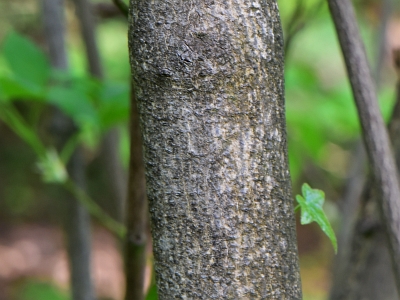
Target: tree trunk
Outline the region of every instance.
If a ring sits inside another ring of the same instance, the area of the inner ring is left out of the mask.
[[[131,63],[143,135],[147,187],[152,223],[156,276],[160,299],[302,299],[290,178],[288,168],[285,124],[282,33],[277,4],[274,0],[257,0],[250,2],[239,0],[220,3],[213,0],[180,1],[176,0],[153,1],[131,0],[129,40]]]

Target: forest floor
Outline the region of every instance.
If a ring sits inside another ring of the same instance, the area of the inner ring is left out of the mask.
[[[24,224],[26,225],[0,226],[0,300],[14,300],[37,299],[23,296],[23,291],[31,287],[30,294],[32,294],[32,285],[36,286],[36,290],[41,286],[48,289],[52,288],[57,290],[57,293],[67,295],[69,275],[67,258],[62,231],[54,226],[33,224]],[[100,299],[123,299],[124,285],[123,263],[119,244],[112,234],[96,226],[93,230],[92,247],[92,272],[97,294]],[[321,244],[312,235],[299,232],[302,236],[309,236],[312,240],[302,239],[298,242],[301,254],[301,268],[304,300],[320,300],[325,299],[329,288],[329,263],[321,250],[315,248],[315,243]],[[151,274],[151,264],[147,269],[147,285],[149,285]],[[41,300],[56,300],[54,295]],[[56,299],[69,299],[66,296]]]
[[[67,291],[69,276],[67,257],[61,230],[47,226],[31,224],[0,228],[0,300],[6,300],[21,299],[19,295],[23,288],[31,281],[40,282],[50,282],[61,290]],[[117,240],[108,231],[96,227],[93,231],[92,248],[92,272],[98,297],[102,299],[122,299],[124,288],[123,265]],[[150,278],[150,266],[147,271],[147,278]]]

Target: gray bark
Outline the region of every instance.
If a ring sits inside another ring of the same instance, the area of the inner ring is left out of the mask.
[[[131,64],[142,128],[147,187],[152,223],[156,277],[160,299],[301,299],[301,290],[291,187],[287,158],[284,99],[282,32],[277,5],[274,0],[234,1],[196,0],[190,1],[167,0],[161,1],[131,0],[129,38]]]
[[[67,206],[64,223],[70,269],[71,291],[74,300],[94,300],[94,292],[91,277],[90,259],[91,255],[90,217],[86,209],[71,195],[64,195],[66,201],[65,205]],[[68,62],[65,43],[64,4],[64,0],[43,0],[42,5],[45,32],[48,42],[50,59],[53,67],[63,70],[68,69]],[[53,117],[54,119],[51,130],[56,139],[56,144],[60,149],[65,144],[74,133],[75,127],[72,120],[55,108]],[[85,188],[85,170],[83,157],[80,149],[77,149],[72,155],[67,168],[69,175],[74,182],[82,188]]]

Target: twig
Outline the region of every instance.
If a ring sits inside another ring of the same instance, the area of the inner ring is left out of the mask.
[[[112,0],[113,2],[125,17],[128,18],[129,12],[128,6],[121,0]]]
[[[354,10],[350,0],[328,0],[329,7],[334,21],[344,57],[349,77],[358,111],[363,132],[363,136],[376,184],[377,184],[382,216],[385,225],[388,238],[396,281],[397,288],[400,292],[400,190],[394,158],[392,153],[388,135],[378,106],[377,97],[360,34],[356,21]]]

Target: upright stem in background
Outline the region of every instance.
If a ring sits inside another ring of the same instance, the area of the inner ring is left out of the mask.
[[[376,85],[379,87],[382,68],[387,50],[387,34],[386,34],[390,18],[391,13],[394,6],[394,0],[382,0],[382,8],[381,13],[378,20],[381,20],[379,28],[377,33],[378,45],[375,68],[374,72]]]
[[[125,248],[126,294],[126,299],[133,300],[140,300],[144,298],[144,274],[146,262],[147,223],[147,202],[145,188],[144,166],[142,159],[142,147],[139,123],[137,112],[136,103],[133,96],[131,98],[131,155],[130,159],[127,210],[125,211],[125,202],[126,180],[117,151],[118,137],[118,133],[116,129],[112,129],[106,136],[103,143],[102,156],[110,180],[114,195],[118,198],[119,212],[119,220],[124,218],[123,213],[127,214],[127,236]],[[91,74],[103,80],[103,72],[98,49],[95,37],[95,27],[88,0],[73,0],[76,6],[77,14],[81,24],[81,28],[85,43]]]
[[[78,300],[94,300],[94,292],[91,277],[90,258],[91,249],[90,218],[86,209],[70,194],[65,196],[71,198],[64,202],[67,207],[65,217],[65,228],[70,269],[71,287],[73,299]],[[63,70],[68,70],[68,62],[65,43],[64,4],[64,0],[43,0],[42,4],[45,32],[49,47],[50,59],[53,67]],[[69,140],[74,133],[75,128],[72,120],[55,108],[53,117],[54,119],[51,130],[57,139],[57,143],[60,149]],[[85,166],[81,150],[78,148],[72,155],[67,166],[68,172],[71,178],[82,190],[85,186]]]
[[[317,14],[323,6],[325,0],[321,0],[315,4],[307,11],[305,2],[302,0],[298,0],[294,11],[288,23],[286,32],[285,47],[285,61],[287,61],[290,51],[292,47],[292,44],[295,38],[312,20]]]
[[[339,249],[345,252],[336,259],[334,270],[333,283],[329,299],[333,300],[358,299],[372,300],[379,299],[398,299],[398,295],[393,272],[389,272],[392,263],[388,249],[388,244],[385,239],[385,234],[381,218],[379,215],[378,201],[372,176],[369,176],[365,185],[357,200],[358,208],[351,212],[355,214],[351,218],[351,222],[342,223],[342,227],[349,226],[349,228],[342,228],[342,233],[349,231],[348,237],[344,240],[342,245]],[[400,76],[398,79],[395,104],[388,126],[389,135],[392,143],[397,165],[397,169],[400,171]],[[400,72],[400,65],[395,68]]]
[[[374,85],[357,25],[353,8],[350,0],[328,0],[331,13],[334,21],[346,64],[363,131],[363,136],[370,162],[372,171],[376,185],[381,208],[382,218],[384,222],[390,247],[393,268],[395,275],[398,291],[400,288],[400,191],[397,172],[387,132],[379,109]]]
[[[333,280],[330,295],[330,300],[341,299],[398,299],[397,292],[392,272],[386,271],[392,267],[387,243],[382,242],[384,238],[384,230],[379,215],[379,209],[376,204],[377,201],[371,176],[366,180],[365,168],[366,156],[361,140],[354,149],[341,204],[341,223],[339,236],[339,251],[333,266]],[[376,59],[374,73],[375,84],[378,88],[384,59],[387,52],[386,33],[393,5],[393,0],[383,0],[380,16],[380,24],[376,35],[379,42],[376,46]],[[400,151],[398,134],[394,134],[393,126],[389,125],[389,133],[394,149],[396,159],[398,162],[400,157],[396,152]],[[389,124],[398,123],[399,116],[393,114]]]
[[[119,137],[117,128],[112,128],[105,136],[102,144],[101,155],[105,170],[108,175],[107,180],[111,189],[113,200],[115,196],[113,203],[115,208],[111,213],[117,220],[122,221],[124,218],[124,210],[126,198],[126,185],[127,179],[120,160],[118,150]],[[94,17],[91,8],[90,2],[87,0],[72,0],[75,4],[77,17],[78,17],[86,51],[90,74],[95,77],[101,80],[104,78],[104,73],[96,38]]]
[[[146,260],[146,253],[148,218],[148,211],[146,195],[145,174],[143,159],[142,140],[137,106],[134,88],[132,84],[131,89],[131,98],[130,137],[131,135],[129,174],[129,183],[127,207],[127,227],[128,231],[125,248],[126,293],[125,300],[140,300],[144,299],[144,287]]]
[[[103,68],[101,63],[100,54],[97,45],[95,30],[95,26],[94,17],[92,13],[90,1],[86,0],[73,0],[75,5],[76,13],[80,23],[80,27],[86,51],[86,58],[87,56],[89,70],[91,75],[99,79],[103,79],[104,75]]]

